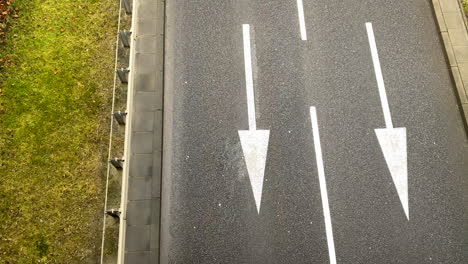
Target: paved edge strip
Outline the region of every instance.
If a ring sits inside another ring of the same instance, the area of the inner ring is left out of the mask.
[[[163,139],[162,177],[161,186],[161,211],[160,242],[160,264],[166,264],[170,263],[169,256],[171,240],[170,230],[170,212],[172,181],[172,163],[173,147],[172,149],[174,122],[173,111],[174,107],[175,59],[176,27],[175,18],[176,8],[176,1],[167,1],[165,4],[164,59],[164,96]]]
[[[446,55],[454,83],[456,87],[460,108],[464,122],[465,128],[468,134],[468,35],[466,21],[461,4],[459,0],[431,0],[441,36],[445,47]]]
[[[164,0],[133,0],[133,12],[131,31],[131,39],[128,83],[127,112],[124,149],[124,161],[122,181],[121,210],[117,264],[128,263],[159,263],[160,208],[162,147],[163,103],[163,76],[164,22],[165,4]]]

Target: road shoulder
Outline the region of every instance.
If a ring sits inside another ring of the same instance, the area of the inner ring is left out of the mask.
[[[449,64],[454,82],[457,89],[458,101],[459,101],[464,120],[465,129],[468,131],[468,37],[465,19],[464,18],[462,9],[458,0],[432,0],[432,2],[437,19],[439,30],[443,40]]]
[[[124,161],[125,160],[123,175],[120,236],[119,241],[119,256],[118,263],[159,263],[160,197],[162,142],[163,92],[164,7],[165,3],[160,0],[134,0],[134,17],[132,23],[131,38],[130,72],[128,85],[127,120]]]

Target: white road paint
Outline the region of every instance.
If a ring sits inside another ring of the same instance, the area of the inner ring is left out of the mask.
[[[376,134],[394,183],[407,218],[409,221],[409,209],[408,186],[407,157],[407,149],[406,128],[394,128],[392,129],[375,129]]]
[[[303,1],[301,0],[297,0],[298,13],[300,30],[301,38],[303,40],[307,40],[306,28],[305,23],[304,10],[303,5]]]
[[[264,176],[267,153],[269,137],[270,130],[242,130],[238,131],[242,147],[252,189],[256,205],[257,211],[259,214],[261,203],[262,193],[264,180]]]
[[[238,132],[251,185],[258,214],[260,211],[265,169],[270,130],[257,130],[256,127],[255,101],[253,83],[252,64],[250,38],[250,26],[244,23],[243,28],[244,56],[247,99],[248,110],[249,130],[239,130]]]
[[[408,221],[409,219],[409,208],[408,185],[407,156],[407,145],[406,128],[394,128],[392,121],[381,68],[374,34],[372,24],[366,22],[366,26],[369,42],[376,78],[385,120],[386,128],[380,129],[375,129],[376,134],[388,167],[405,213]]]
[[[253,84],[252,61],[251,56],[250,33],[250,25],[244,23],[243,28],[243,34],[244,52],[245,74],[246,85],[247,99],[248,110],[249,130],[256,130],[256,119],[255,106],[254,91]]]
[[[332,226],[328,198],[324,168],[319,132],[317,115],[315,107],[310,107],[311,120],[314,144],[315,149],[317,166],[318,172],[319,182],[321,193],[321,197],[323,209],[325,224],[329,255],[329,259],[331,264],[336,264],[336,257]]]
[[[372,23],[366,23],[366,26],[369,42],[373,63],[380,97],[384,115],[385,122],[387,128],[394,128],[392,123],[390,110],[386,93],[383,77],[380,64],[376,43],[372,26]]]

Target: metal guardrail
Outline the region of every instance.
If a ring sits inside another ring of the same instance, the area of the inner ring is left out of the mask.
[[[127,84],[127,94],[126,105],[127,109],[131,109],[132,99],[132,89],[133,85],[130,76],[131,74],[129,70],[132,68],[133,58],[133,53],[132,49],[130,50],[129,63],[129,68],[119,68],[119,60],[122,56],[119,51],[121,42],[124,48],[131,48],[133,41],[131,37],[131,31],[121,30],[124,18],[122,13],[124,11],[126,15],[132,15],[132,7],[129,0],[120,0],[118,7],[119,16],[118,14],[117,30],[115,46],[115,52],[114,77],[112,93],[112,100],[110,124],[108,155],[108,159],[106,175],[105,194],[103,217],[103,223],[101,247],[100,263],[104,264],[106,252],[105,251],[106,231],[109,217],[119,220],[119,245],[117,254],[118,263],[123,263],[121,251],[122,251],[122,232],[125,225],[125,208],[127,181],[128,167],[125,162],[127,155],[130,136],[129,129],[131,122],[131,115],[126,112],[116,111],[117,91],[119,83],[118,80],[123,84]],[[118,209],[112,208],[109,209],[109,191],[112,167],[121,172],[122,189],[120,205]],[[125,125],[125,137],[122,158],[112,158],[113,154],[115,131],[115,121],[121,126]],[[132,17],[132,28],[134,24],[134,17]]]
[[[131,141],[132,118],[134,81],[133,77],[135,58],[135,38],[131,36],[131,32],[134,32],[134,27],[136,24],[136,15],[132,16],[131,28],[130,32],[125,33],[126,37],[130,37],[130,43],[127,43],[130,49],[128,73],[127,102],[127,109],[125,133],[124,150],[123,158],[127,160],[123,166],[122,179],[122,187],[120,208],[121,213],[119,227],[119,235],[117,259],[117,263],[120,264],[124,263],[125,248],[126,222],[128,187],[129,165],[129,161]],[[136,7],[137,0],[133,0],[133,8]],[[129,5],[128,0],[121,0]],[[127,14],[132,12],[126,8]],[[123,44],[125,45],[124,40]]]

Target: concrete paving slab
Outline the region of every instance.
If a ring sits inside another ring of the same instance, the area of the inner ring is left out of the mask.
[[[129,226],[131,225],[127,226],[126,235],[126,250],[127,252],[132,251],[149,251],[150,249],[150,225],[140,226]]]
[[[464,46],[453,46],[454,56],[455,54],[456,59],[458,64],[463,63],[468,63],[468,45]]]
[[[158,90],[158,86],[159,82],[157,80],[157,76],[153,73],[147,73],[138,72],[137,74],[136,72],[135,85],[135,90],[138,91],[156,91],[157,88]]]
[[[452,45],[457,46],[468,46],[468,37],[467,33],[465,29],[448,29],[449,34]]]
[[[457,0],[442,0],[440,1],[439,1],[441,8],[443,12],[455,12],[459,11],[459,7],[458,2]]]
[[[156,9],[158,8],[156,0],[141,0],[137,3],[136,8],[136,15],[140,18],[144,18],[142,19],[149,18],[154,18],[158,10]]]
[[[157,36],[155,35],[140,35],[142,36],[137,36],[135,44],[135,49],[137,53],[155,53],[157,49]]]
[[[154,54],[148,54],[136,53],[135,56],[135,71],[140,72],[148,73],[152,73],[154,74],[157,61],[156,55]]]
[[[158,0],[139,0],[137,3],[138,6],[151,6],[157,4]]]
[[[153,132],[153,151],[156,152],[160,151],[162,146],[162,137],[161,139],[162,133],[162,126],[155,126]]]
[[[129,201],[127,205],[127,224],[130,226],[135,226],[150,225],[151,223],[152,209],[152,205],[151,207],[152,200],[148,199],[149,200],[143,200]]]
[[[136,154],[132,155],[132,159],[130,165],[130,177],[143,177],[152,176],[153,174],[153,155],[152,153],[150,154]]]
[[[446,52],[447,50],[447,55],[449,60],[450,66],[457,66],[457,63],[452,46],[448,32],[443,32],[441,33],[444,43],[444,45],[447,47]]]
[[[135,112],[145,112],[154,111],[160,109],[161,109],[162,106],[160,104],[156,105],[156,101],[161,101],[156,99],[156,93],[154,92],[136,92],[134,98]]]
[[[464,22],[462,17],[461,16],[459,11],[454,11],[456,12],[448,12],[443,14],[445,22],[446,27],[449,29],[464,29],[463,24]]]
[[[150,252],[151,260],[159,260],[159,250],[153,250]],[[156,262],[154,263],[160,263],[158,262],[160,261]]]
[[[139,112],[135,114],[134,118],[133,131],[138,132],[149,132],[153,131],[154,127],[155,116],[155,112],[151,111],[149,112]]]
[[[453,76],[455,81],[458,92],[460,96],[460,99],[462,103],[468,103],[468,98],[467,98],[465,89],[460,75],[459,68],[457,67],[451,67],[452,73]]]
[[[147,132],[134,132],[133,135],[132,145],[132,149],[133,153],[142,154],[149,154],[153,153],[153,133]]]
[[[139,200],[144,200],[151,199],[152,189],[152,177],[148,176],[144,177],[133,177],[129,178],[129,183],[128,200],[132,201]]]
[[[162,136],[163,113],[164,112],[160,110],[156,110],[154,113],[154,123],[155,125],[153,130],[161,134],[158,135]],[[158,132],[159,131],[161,132]]]
[[[163,108],[163,89],[157,89],[159,88],[155,89],[155,99],[154,103],[153,103],[156,109],[154,110],[159,111]],[[161,78],[157,80],[157,86],[155,87],[161,87],[163,86],[162,75],[161,76],[157,76],[157,78]]]
[[[152,18],[144,19],[140,18],[140,19],[136,21],[135,29],[136,31],[136,36],[149,35],[156,35],[158,31],[157,31],[156,27],[158,23],[158,22],[156,19]]]
[[[142,252],[131,252],[127,253],[125,259],[125,263],[138,264],[151,264],[151,252],[149,251],[144,251]]]
[[[468,63],[460,63],[458,66],[460,73],[461,78],[463,82],[465,89],[468,95]]]

